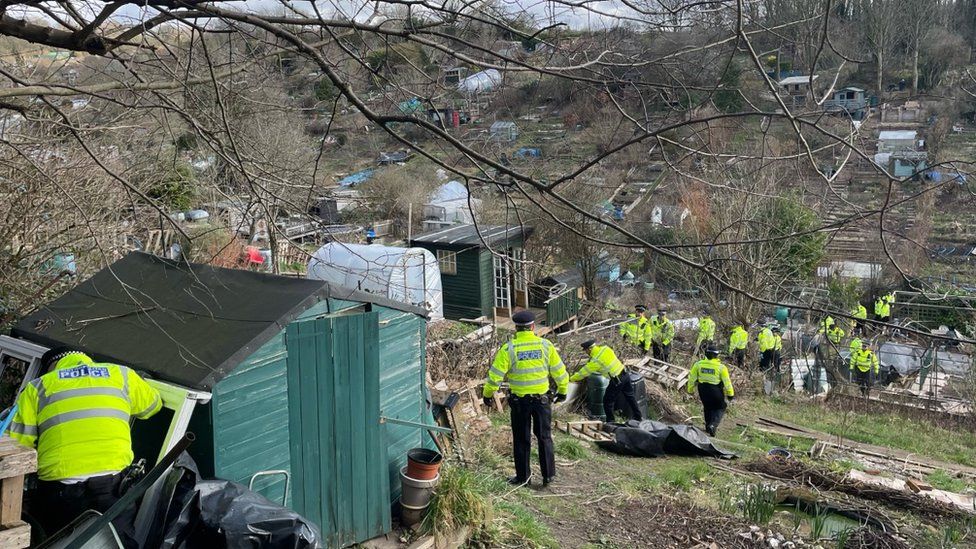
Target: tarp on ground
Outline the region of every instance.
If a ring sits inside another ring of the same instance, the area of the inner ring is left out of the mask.
[[[598,446],[605,450],[618,454],[642,457],[659,457],[667,455],[713,457],[731,459],[738,457],[733,453],[718,447],[713,443],[706,433],[694,426],[681,424],[672,425],[652,420],[645,420],[640,422],[630,421],[622,425],[609,425],[604,428],[614,434],[614,440],[597,442]]]

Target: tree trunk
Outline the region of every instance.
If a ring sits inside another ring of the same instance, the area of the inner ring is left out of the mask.
[[[916,40],[913,55],[913,79],[912,86],[913,94],[918,94],[919,69],[918,70],[919,60],[919,50],[920,44],[918,40]]]
[[[884,89],[883,86],[883,55],[880,51],[876,52],[877,66],[877,91],[879,98],[883,96]]]

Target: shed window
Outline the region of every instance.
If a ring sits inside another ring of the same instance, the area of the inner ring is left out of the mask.
[[[439,268],[441,274],[448,274],[452,275],[457,274],[457,253],[452,251],[442,250],[437,250],[437,257]]]

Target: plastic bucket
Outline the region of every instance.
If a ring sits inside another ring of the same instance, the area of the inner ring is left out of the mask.
[[[416,479],[409,476],[407,472],[407,468],[403,467],[400,472],[401,488],[401,495],[400,500],[402,505],[406,505],[415,508],[423,507],[429,504],[435,488],[439,481],[439,475],[433,479],[427,480]]]
[[[421,507],[414,507],[401,503],[401,523],[403,526],[410,527],[420,523],[426,514],[428,509],[428,504]]]
[[[407,474],[410,478],[418,480],[430,480],[434,479],[438,476],[442,458],[441,454],[433,450],[422,448],[416,448],[408,451]]]

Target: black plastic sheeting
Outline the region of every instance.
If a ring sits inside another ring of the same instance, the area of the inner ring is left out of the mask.
[[[144,546],[165,549],[216,548],[317,549],[323,547],[322,539],[317,527],[294,511],[271,502],[262,496],[237,483],[223,480],[202,480],[191,458],[184,453],[164,478],[162,496],[156,508],[156,516],[165,520],[152,522],[163,527],[151,531]]]
[[[605,450],[618,454],[642,457],[659,457],[667,455],[713,457],[731,460],[737,455],[714,445],[706,433],[694,426],[681,424],[673,425],[651,420],[645,420],[640,422],[630,421],[622,425],[607,424],[604,428],[615,436],[613,441],[597,441],[598,446]]]

